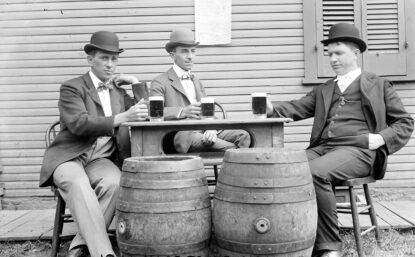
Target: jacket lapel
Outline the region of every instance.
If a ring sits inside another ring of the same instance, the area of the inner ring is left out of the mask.
[[[362,107],[363,111],[366,116],[371,116],[371,118],[367,117],[367,120],[370,120],[374,122],[372,123],[368,122],[368,124],[370,131],[372,131],[376,132],[377,125],[376,123],[376,119],[374,115],[373,105],[377,106],[376,105],[376,103],[372,103],[370,99],[376,99],[381,100],[380,96],[376,96],[373,92],[377,92],[372,90],[375,86],[376,85],[372,79],[371,78],[370,73],[368,73],[362,72],[360,79],[360,88],[362,97],[361,101],[362,103]]]
[[[323,99],[324,103],[325,114],[324,116],[326,120],[328,113],[332,99],[334,91],[335,85],[334,79],[328,81],[325,87],[323,87],[322,92]]]
[[[96,89],[93,83],[91,78],[90,77],[89,72],[83,76],[83,81],[84,79],[86,86],[87,84],[88,92],[88,93],[93,101],[97,104],[102,108],[102,105],[100,100]]]
[[[113,88],[109,90],[110,98],[111,105],[112,115],[117,114],[121,112],[121,107],[120,100],[121,96],[119,91],[115,85],[113,83]]]
[[[193,83],[195,88],[196,95],[197,101],[200,101],[203,94],[202,95],[201,89],[201,85],[199,80],[195,77],[193,77],[192,80]]]
[[[184,96],[190,104],[190,100],[188,98],[182,85],[179,78],[175,72],[173,68],[170,68],[167,72],[169,78],[171,82],[172,87],[174,88]]]

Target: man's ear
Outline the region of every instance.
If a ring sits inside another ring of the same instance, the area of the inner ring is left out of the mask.
[[[93,63],[92,62],[93,57],[91,55],[87,55],[87,57],[86,57],[89,64]]]

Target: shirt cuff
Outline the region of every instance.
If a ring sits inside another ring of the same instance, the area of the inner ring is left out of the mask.
[[[181,115],[183,111],[184,108],[182,107],[179,112],[177,116],[177,119],[181,119]]]

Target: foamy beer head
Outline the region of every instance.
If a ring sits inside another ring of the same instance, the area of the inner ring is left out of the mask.
[[[212,97],[205,97],[201,98],[201,114],[202,118],[213,118],[214,116],[214,98]]]
[[[158,121],[163,120],[164,112],[164,97],[162,96],[150,96],[149,99],[149,112],[150,120],[153,120]]]
[[[254,115],[254,116],[264,118],[266,118],[266,110],[267,94],[265,93],[253,93],[251,94],[252,100],[252,111]]]

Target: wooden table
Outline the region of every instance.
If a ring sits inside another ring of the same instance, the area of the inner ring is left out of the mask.
[[[252,119],[200,120],[176,120],[157,122],[151,122],[147,121],[139,122],[131,122],[123,123],[122,126],[129,126],[131,130],[131,148],[132,156],[156,156],[165,154],[162,145],[164,136],[170,132],[184,130],[207,130],[214,129],[218,130],[225,129],[242,129],[250,133],[252,142],[250,147],[283,147],[284,141],[284,123],[292,121],[290,118],[278,118],[256,119]]]

